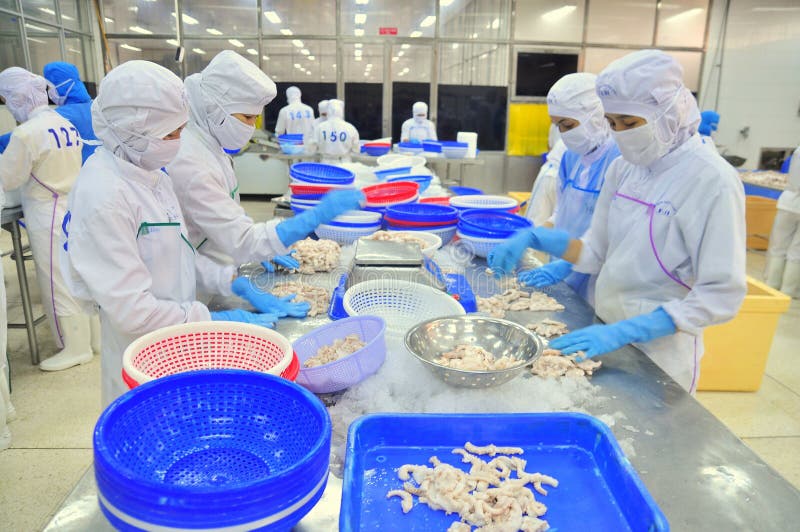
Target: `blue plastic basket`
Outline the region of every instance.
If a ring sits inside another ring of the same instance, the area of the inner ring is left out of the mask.
[[[411,173],[412,167],[408,166],[406,167],[396,167],[380,170],[374,172],[377,178],[382,181],[388,178],[393,176],[406,174],[406,175]]]
[[[331,423],[324,405],[304,388],[282,378],[257,372],[237,370],[206,370],[177,374],[152,381],[137,387],[112,403],[100,416],[93,436],[95,472],[101,509],[117,528],[124,530],[140,530],[129,523],[139,520],[153,526],[181,528],[212,528],[233,527],[287,530],[301,519],[322,495],[328,475],[331,429]]]
[[[283,134],[278,136],[278,141],[291,142],[298,142],[302,143],[304,139],[304,135],[301,133],[299,134]]]
[[[781,190],[773,189],[766,187],[755,185],[748,183],[744,183],[744,191],[746,195],[753,196],[759,196],[768,198],[773,199],[778,199],[783,192]]]
[[[439,141],[439,142],[443,148],[468,148],[468,143],[464,142],[452,141]]]
[[[431,140],[425,140],[421,143],[425,152],[434,153],[442,153],[442,145],[440,142]]]
[[[310,201],[314,201],[321,200],[325,194],[293,194],[290,196],[292,200]]]
[[[416,154],[422,152],[424,148],[423,147],[422,143],[416,142],[400,142],[397,146],[399,152],[402,153]]]
[[[415,182],[419,184],[419,190],[420,194],[427,190],[432,182],[433,176],[428,174],[426,175],[405,175],[397,177],[388,178],[387,182],[410,181]]]
[[[371,156],[375,156],[375,157],[387,154],[391,148],[387,146],[386,147],[370,146],[363,146],[363,150],[367,155]]]
[[[385,498],[388,491],[402,488],[403,482],[397,478],[397,469],[403,464],[427,464],[430,457],[436,455],[444,462],[463,470],[470,468],[450,451],[468,441],[478,445],[517,446],[523,448],[528,471],[550,475],[559,481],[559,486],[548,490],[548,495],[535,497],[548,507],[543,517],[554,531],[636,531],[661,532],[670,530],[666,518],[623,453],[609,428],[597,419],[587,415],[574,413],[530,414],[494,414],[380,414],[361,417],[350,426],[347,443],[339,530],[402,530],[408,532],[443,530],[459,518],[417,503],[408,514],[403,514],[398,500]]]
[[[458,210],[452,207],[441,205],[421,203],[413,203],[390,206],[386,210],[386,215],[395,220],[413,222],[428,222],[432,223],[441,222],[448,222],[458,217]]]
[[[285,142],[281,142],[280,146],[282,153],[289,155],[295,155],[299,154],[304,153],[305,149],[302,143]]]
[[[499,237],[505,237],[509,236],[520,229],[532,226],[532,222],[524,217],[502,211],[487,209],[470,209],[459,212],[459,229],[463,232],[472,236]]]
[[[485,193],[480,189],[460,186],[453,186],[449,189],[456,195],[482,195]]]
[[[322,163],[306,162],[294,163],[290,168],[290,176],[298,181],[321,184],[339,184],[343,185],[350,184],[354,181],[355,177],[354,173],[347,169],[332,165]]]

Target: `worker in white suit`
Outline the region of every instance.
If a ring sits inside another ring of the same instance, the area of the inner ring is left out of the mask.
[[[322,162],[328,163],[351,162],[351,155],[358,154],[360,149],[359,134],[355,127],[344,119],[344,106],[340,100],[329,100],[328,119],[324,122],[316,125],[309,146],[310,153],[320,152]]]
[[[407,120],[402,124],[401,131],[401,142],[411,142],[420,143],[425,140],[438,140],[435,126],[432,121],[428,120],[428,105],[423,102],[415,102],[412,107],[412,117]]]
[[[318,103],[318,107],[319,115],[314,121],[314,127],[318,124],[327,120],[327,116],[328,110],[329,100],[323,100]]]
[[[99,306],[102,329],[102,402],[105,406],[128,389],[121,377],[123,352],[131,342],[142,335],[165,326],[212,319],[272,326],[278,318],[273,315],[252,313],[239,310],[212,312],[194,297],[198,286],[208,293],[232,296],[231,283],[237,273],[234,266],[221,266],[196,252],[187,239],[183,215],[170,178],[162,169],[179,153],[181,132],[189,117],[183,83],[172,72],[152,62],[133,60],[116,67],[102,81],[92,111],[94,132],[103,143],[84,165],[69,198],[65,275],[73,293]]]
[[[525,216],[537,226],[545,224],[552,216],[556,207],[560,165],[562,157],[567,150],[566,145],[556,136],[556,142],[547,154],[546,159],[539,171],[533,185]]]
[[[315,122],[314,113],[312,108],[301,101],[301,90],[293,85],[286,89],[286,96],[288,104],[279,111],[275,132],[277,135],[288,134],[303,134],[305,138],[312,134]]]
[[[599,356],[633,342],[689,393],[695,393],[703,349],[702,332],[705,327],[730,320],[736,315],[746,293],[745,254],[744,190],[736,170],[715,153],[705,148],[696,131],[700,118],[695,99],[683,84],[681,65],[669,55],[657,50],[642,50],[612,62],[597,78],[597,90],[622,157],[611,163],[588,231],[581,239],[571,239],[566,231],[540,227],[521,230],[490,252],[489,265],[497,273],[512,272],[526,247],[533,247],[574,263],[574,271],[598,275],[595,293],[596,313],[606,324],[588,326],[551,341],[549,346],[566,354],[583,351],[587,357]]]
[[[64,282],[59,265],[59,246],[62,240],[62,221],[67,209],[67,195],[72,188],[81,166],[82,141],[75,126],[53,110],[48,108],[47,83],[45,79],[19,67],[11,67],[0,73],[0,95],[20,125],[14,130],[7,148],[0,158],[0,180],[5,191],[22,187],[22,204],[29,241],[35,263],[42,303],[56,341],[63,349],[55,355],[41,362],[40,370],[57,371],[92,361],[91,318],[72,296]]]
[[[776,215],[770,237],[767,255],[766,276],[767,284],[794,298],[800,298],[800,146],[793,153],[788,174],[788,186],[778,199]]]

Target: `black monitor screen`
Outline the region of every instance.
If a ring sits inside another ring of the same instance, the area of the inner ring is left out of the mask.
[[[517,78],[515,90],[515,96],[546,97],[549,90],[555,82],[565,75],[577,72],[578,54],[535,53],[521,52],[517,54]]]

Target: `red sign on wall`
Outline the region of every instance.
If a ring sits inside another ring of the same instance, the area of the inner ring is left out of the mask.
[[[379,35],[397,35],[398,31],[398,27],[380,27],[379,30]]]

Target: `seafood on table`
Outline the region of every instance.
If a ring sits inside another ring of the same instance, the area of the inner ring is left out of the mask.
[[[547,378],[567,376],[565,377],[575,377],[592,376],[594,371],[601,367],[602,363],[598,360],[584,358],[586,353],[580,351],[571,355],[563,355],[560,350],[550,349],[544,349],[542,354],[533,364],[530,371],[535,375]]]
[[[555,320],[547,318],[537,323],[532,323],[525,326],[540,336],[548,339],[564,335],[569,332],[567,325],[565,323]]]
[[[470,532],[475,527],[475,532],[501,532],[508,531],[541,532],[549,529],[548,522],[540,518],[548,511],[546,505],[536,499],[534,492],[547,496],[548,490],[543,486],[558,487],[558,481],[546,474],[526,472],[527,461],[521,457],[523,449],[515,447],[505,447],[492,445],[480,446],[467,442],[463,448],[452,449],[452,454],[460,456],[462,463],[469,465],[469,472],[444,462],[435,456],[430,457],[428,465],[406,464],[397,469],[398,479],[403,482],[402,489],[389,490],[387,498],[399,498],[403,514],[413,510],[415,500],[435,510],[443,510],[448,514],[456,514],[459,519],[450,525],[448,532]]]
[[[323,346],[319,348],[316,355],[306,360],[303,365],[307,368],[316,367],[333,362],[351,354],[365,347],[366,345],[357,334],[352,334],[336,340],[330,345]]]
[[[512,357],[505,355],[498,358],[493,354],[478,346],[466,344],[459,344],[453,350],[442,353],[439,358],[433,359],[434,363],[455,369],[470,371],[488,371],[508,369],[519,365],[520,361]]]
[[[326,239],[314,240],[307,238],[293,244],[290,249],[295,250],[293,256],[300,264],[299,273],[306,274],[311,274],[321,272],[330,272],[340,265],[341,246],[335,241]]]
[[[308,302],[311,306],[307,315],[310,317],[326,313],[328,308],[331,296],[331,292],[324,288],[297,281],[289,281],[291,282],[277,283],[272,287],[271,292],[274,296],[283,297],[292,294],[297,295],[292,301],[296,303]]]
[[[516,288],[511,288],[500,294],[485,298],[483,297],[477,297],[477,301],[478,311],[487,313],[493,317],[504,318],[507,311],[563,311],[565,307],[554,298],[542,292],[534,291],[530,293]]]

